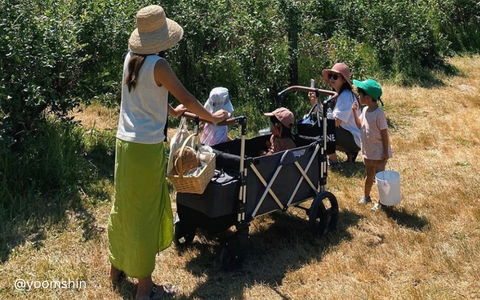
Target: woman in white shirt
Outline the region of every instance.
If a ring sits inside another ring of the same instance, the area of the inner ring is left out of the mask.
[[[335,103],[332,114],[335,120],[336,130],[335,128],[336,140],[336,150],[338,150],[346,153],[348,162],[354,162],[360,150],[360,131],[356,125],[352,109],[353,102],[358,101],[352,90],[352,86],[350,82],[350,71],[347,65],[343,63],[337,63],[330,69],[323,69],[322,74],[323,78],[339,95]],[[329,164],[331,168],[335,168],[340,167],[336,153],[329,155]],[[357,108],[357,114],[360,112]],[[315,96],[311,94],[310,97]]]

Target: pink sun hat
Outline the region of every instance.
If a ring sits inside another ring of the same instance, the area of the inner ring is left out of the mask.
[[[336,73],[342,75],[349,85],[352,86],[352,85],[349,78],[350,78],[350,70],[348,66],[344,63],[337,63],[330,69],[323,69],[322,74],[324,81],[328,83],[328,74],[332,73]]]

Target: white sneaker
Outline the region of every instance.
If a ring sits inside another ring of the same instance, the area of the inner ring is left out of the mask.
[[[374,211],[381,210],[383,205],[381,203],[377,202],[372,206],[371,211]]]
[[[360,204],[364,204],[368,203],[372,201],[369,195],[368,197],[362,196],[359,201],[358,203]]]

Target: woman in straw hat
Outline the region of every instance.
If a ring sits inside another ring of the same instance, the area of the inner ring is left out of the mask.
[[[132,33],[129,40],[129,51],[126,56],[124,64],[121,107],[116,137],[115,188],[115,197],[109,219],[108,229],[109,247],[109,258],[111,263],[110,280],[115,283],[126,275],[138,279],[136,299],[159,299],[176,291],[175,286],[158,286],[153,283],[151,275],[154,269],[156,254],[169,246],[173,238],[173,218],[165,174],[166,161],[164,145],[165,136],[164,129],[168,112],[178,115],[184,110],[180,107],[174,109],[167,103],[169,91],[188,109],[203,119],[215,124],[226,119],[227,113],[224,109],[213,114],[206,110],[193,95],[188,92],[176,76],[168,63],[159,53],[177,44],[183,35],[182,27],[166,17],[164,9],[156,4],[140,9],[136,15],[137,27]]]
[[[356,125],[355,120],[355,116],[353,115],[352,106],[355,101],[358,101],[352,90],[352,85],[350,82],[350,71],[348,67],[345,63],[337,63],[330,69],[324,69],[322,72],[322,76],[325,82],[328,84],[339,94],[332,112],[336,127],[335,131],[336,139],[336,150],[338,150],[346,153],[348,162],[355,162],[357,156],[360,149],[360,131]],[[331,169],[339,166],[337,155],[335,153],[328,156]],[[311,101],[313,101],[312,97],[315,97],[315,94],[310,94]],[[358,109],[357,114],[360,112]]]

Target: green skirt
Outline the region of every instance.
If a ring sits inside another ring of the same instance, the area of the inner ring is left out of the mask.
[[[127,142],[117,139],[116,144],[115,172],[114,176],[115,196],[108,223],[109,256],[111,264],[118,269],[124,271],[127,276],[137,278],[142,278],[150,275],[154,271],[156,254],[170,245],[173,238],[173,218],[171,204],[171,200],[169,196],[165,173],[166,163],[166,156],[163,143],[150,145]]]

